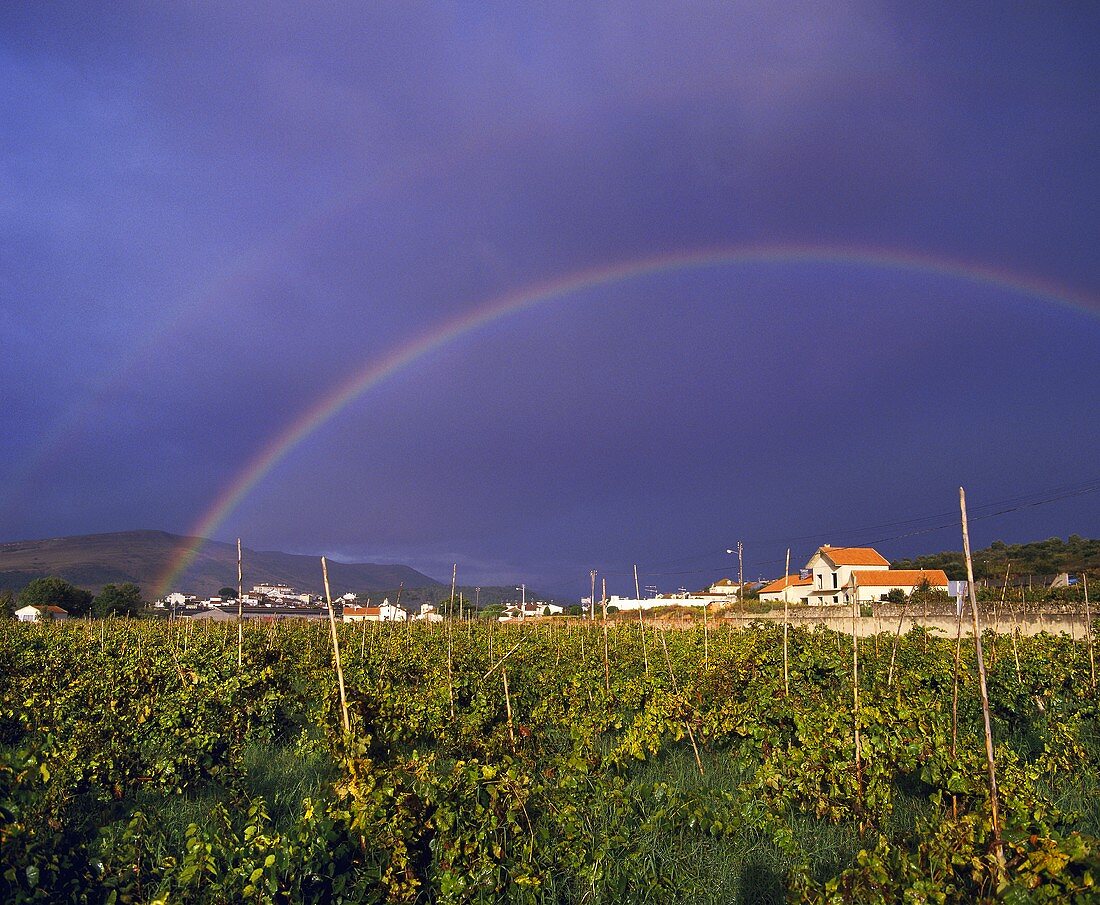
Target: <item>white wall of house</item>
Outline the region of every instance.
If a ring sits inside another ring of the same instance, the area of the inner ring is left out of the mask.
[[[888,564],[858,565],[835,564],[826,553],[819,550],[811,558],[806,567],[812,574],[813,584],[805,599],[808,605],[839,605],[852,602],[845,591],[845,587],[850,581],[852,571],[889,570]]]
[[[763,602],[777,602],[804,603],[814,587],[813,582],[801,584],[793,584],[784,589],[772,592],[760,592],[759,599]]]
[[[855,584],[856,598],[859,603],[872,603],[880,601],[893,590],[900,589],[908,596],[912,594],[916,587],[911,581],[899,582],[890,582],[888,571],[883,574],[882,584],[868,583],[865,575]],[[947,582],[929,581],[930,590],[948,593],[949,587]],[[864,569],[858,569],[859,573],[864,573]],[[845,589],[850,592],[852,587]]]
[[[15,611],[15,615],[18,621],[25,622],[56,621],[61,621],[68,618],[68,614],[64,611],[56,612],[51,612],[44,607],[39,607],[31,605],[27,605]]]
[[[608,600],[608,607],[615,606],[620,611],[648,610],[660,607],[674,606],[703,607],[713,604],[724,604],[729,603],[731,598],[727,595],[709,595],[705,596],[675,597],[664,597],[639,599],[611,596]],[[597,614],[601,612],[601,605],[597,600],[596,609]]]

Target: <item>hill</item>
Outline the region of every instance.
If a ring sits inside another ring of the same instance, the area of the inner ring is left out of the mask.
[[[97,593],[107,583],[134,582],[149,599],[156,593],[156,584],[186,550],[191,548],[199,539],[157,531],[132,531],[13,542],[0,544],[0,589],[19,590],[32,579],[54,575]],[[282,583],[313,594],[324,593],[319,557],[245,548],[242,552],[246,590],[256,583]],[[350,591],[365,595],[400,585],[437,588],[441,583],[408,566],[397,564],[345,563],[329,560],[329,574],[334,596]],[[236,586],[236,545],[207,540],[194,560],[176,582],[174,589],[205,596],[213,595],[224,586]]]
[[[1085,570],[1092,572],[1100,569],[1100,540],[1083,538],[1078,535],[1071,535],[1066,541],[1057,536],[1041,541],[1010,545],[997,540],[987,548],[972,552],[975,578],[1002,581],[1010,562],[1013,575],[1019,578],[1029,575],[1051,575],[1064,572],[1075,573]],[[961,551],[946,551],[907,559],[897,560],[891,563],[891,569],[943,569],[950,579],[966,579],[965,557]]]

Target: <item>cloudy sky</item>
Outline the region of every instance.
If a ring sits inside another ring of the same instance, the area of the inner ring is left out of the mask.
[[[519,582],[560,593],[580,591],[595,567],[622,593],[637,561],[645,583],[671,589],[731,574],[726,548],[743,538],[748,576],[780,574],[785,546],[802,562],[817,544],[875,542],[889,556],[959,547],[952,514],[961,483],[978,511],[976,543],[1100,533],[1100,494],[1075,492],[1099,481],[1100,287],[1096,38],[1100,8],[1092,4],[818,3],[106,3],[82,2],[0,6],[0,532],[5,540],[144,528],[245,539],[247,546],[403,563],[470,584]],[[287,433],[354,379],[410,348],[417,349],[295,441]],[[490,306],[504,312],[462,331]],[[252,479],[237,505],[218,506]]]

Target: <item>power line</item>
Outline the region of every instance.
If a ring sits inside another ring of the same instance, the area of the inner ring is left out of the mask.
[[[974,507],[970,510],[979,514],[969,516],[969,522],[980,521],[1100,491],[1100,478],[1081,484],[1067,485],[999,500]],[[753,540],[748,543],[761,545],[786,541],[808,540],[841,534],[851,534],[883,528],[915,524],[937,518],[942,519],[952,516],[954,512],[944,512],[931,515],[842,531],[823,532],[791,538],[778,538],[767,540]],[[859,541],[845,546],[865,546],[927,534],[955,527],[959,523],[953,520],[938,524],[915,529],[911,531]],[[714,572],[714,568],[679,571],[646,571],[642,573],[648,577],[678,577]],[[711,552],[698,554],[669,562],[688,562],[716,555],[725,551],[725,547]],[[767,566],[782,563],[782,559],[766,561],[756,561],[756,565]],[[627,574],[611,571],[604,574],[612,575]]]

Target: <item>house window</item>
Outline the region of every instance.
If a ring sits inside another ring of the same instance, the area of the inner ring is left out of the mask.
[[[834,595],[833,598],[833,603],[835,604],[839,603],[838,595]]]
[[[838,575],[837,571],[832,573],[833,583],[833,588],[836,589],[838,588]]]
[[[820,572],[817,575],[817,585],[818,589],[823,589],[823,576]]]

